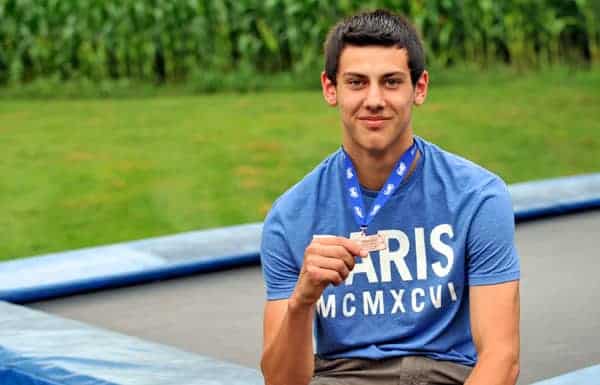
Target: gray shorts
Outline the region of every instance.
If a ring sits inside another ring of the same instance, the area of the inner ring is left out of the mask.
[[[315,373],[309,385],[437,385],[463,385],[471,371],[472,367],[446,361],[441,361],[419,356],[408,356],[406,357],[398,357],[381,360],[375,360],[347,358],[327,360],[315,357]]]

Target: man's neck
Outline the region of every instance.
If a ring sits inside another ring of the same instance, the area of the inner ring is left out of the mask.
[[[344,146],[344,148],[351,158],[356,170],[360,184],[365,187],[371,190],[380,190],[389,177],[394,167],[400,158],[414,142],[411,134],[409,138],[390,150],[379,153],[370,152],[356,146]],[[405,178],[405,181],[413,173],[420,157],[419,150],[416,155]]]

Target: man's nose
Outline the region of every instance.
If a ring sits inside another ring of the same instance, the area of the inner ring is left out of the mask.
[[[365,107],[371,111],[377,111],[383,109],[385,104],[382,90],[381,89],[378,84],[371,84],[369,87],[367,96],[365,102]]]

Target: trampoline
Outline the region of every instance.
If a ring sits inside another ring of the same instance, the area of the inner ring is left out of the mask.
[[[517,224],[516,241],[521,260],[521,373],[518,385],[529,384],[600,363],[600,293],[598,237],[600,233],[600,212],[597,201],[586,198],[586,204],[572,200],[548,206],[543,210],[573,213],[531,221],[527,220],[540,214],[535,204],[527,203],[525,208],[521,208],[521,221]],[[241,259],[243,266],[196,275],[173,278],[143,284],[31,302],[27,306],[33,309],[144,339],[250,368],[258,368],[262,339],[262,312],[264,304],[264,288],[260,268],[254,259]],[[595,371],[585,378],[589,381],[590,376],[600,376],[600,372]],[[572,383],[591,384],[596,382],[577,381]],[[571,382],[548,382],[548,384],[566,384]]]

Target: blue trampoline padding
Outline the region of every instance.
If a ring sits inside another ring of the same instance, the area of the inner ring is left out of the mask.
[[[592,174],[513,184],[509,186],[516,220],[519,221],[535,219],[548,216],[553,216],[600,207],[600,173]]]
[[[0,301],[0,384],[35,385],[175,385],[190,384],[223,385],[254,385],[263,384],[263,379],[256,370],[193,354],[169,347],[97,328],[78,322],[64,319],[16,305]]]
[[[259,247],[262,228],[262,222],[243,225],[178,234],[110,245],[44,255],[0,263],[0,300],[16,303],[26,303],[73,294],[140,283],[245,265],[259,263]],[[600,207],[600,173],[515,184],[510,186],[516,221],[528,220],[540,217]]]
[[[531,384],[534,385],[596,385],[600,384],[600,365],[590,367],[586,368],[577,370],[560,376],[545,380]]]
[[[259,264],[258,248],[262,227],[261,222],[224,228],[190,232],[110,245],[43,255],[0,263],[0,300],[16,303],[26,303],[83,292],[134,284],[223,269],[250,264]]]

